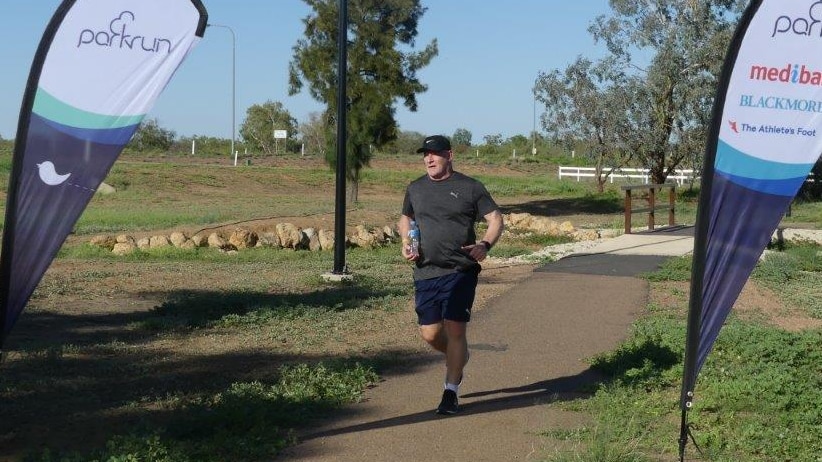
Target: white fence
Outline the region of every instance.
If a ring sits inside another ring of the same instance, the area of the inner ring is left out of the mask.
[[[641,179],[644,185],[649,183],[649,169],[631,168],[620,168],[613,171],[609,176],[609,181],[613,184],[615,179]],[[559,178],[576,178],[577,182],[582,178],[594,178],[596,175],[596,167],[571,167],[559,166]],[[681,186],[686,182],[699,179],[699,177],[694,177],[694,169],[676,169],[673,173],[667,176],[667,180],[674,181]],[[609,172],[610,168],[603,168],[603,171]]]

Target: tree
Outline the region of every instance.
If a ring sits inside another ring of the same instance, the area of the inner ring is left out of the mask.
[[[14,140],[12,139],[5,139],[0,136],[0,154],[11,153],[13,150],[14,144]]]
[[[499,146],[502,144],[503,138],[501,134],[488,134],[483,137],[483,139],[486,145],[491,146]]]
[[[172,151],[181,154],[187,154],[191,152],[192,143],[194,143],[195,151],[194,155],[198,157],[208,156],[219,157],[225,156],[226,152],[230,152],[231,144],[231,139],[220,138],[210,136],[196,135],[181,138],[177,140],[172,148]],[[242,153],[243,146],[239,144],[235,144],[234,148]]]
[[[822,197],[822,158],[820,158],[814,165],[810,173],[811,181],[805,181],[798,192],[797,196],[810,201],[819,201]]]
[[[297,132],[297,122],[281,103],[268,100],[262,104],[256,104],[249,107],[246,112],[246,117],[241,126],[239,132],[245,142],[253,149],[257,149],[269,155],[277,153],[276,149],[295,152],[300,148],[295,136]],[[285,130],[289,137],[284,140],[275,139],[273,130]]]
[[[380,149],[396,138],[398,129],[395,117],[395,100],[400,99],[409,110],[416,111],[418,106],[416,96],[428,89],[416,76],[417,71],[428,65],[438,52],[436,39],[417,52],[411,51],[415,44],[418,22],[426,10],[418,0],[349,0],[347,109],[346,177],[349,185],[348,203],[356,202],[361,169],[370,163],[372,148]],[[296,95],[306,84],[312,97],[326,105],[325,120],[336,127],[338,9],[336,0],[304,0],[314,11],[303,20],[305,27],[305,37],[296,43],[289,71],[290,93]],[[326,160],[334,169],[336,165],[335,140],[329,136],[327,143]]]
[[[415,131],[408,131],[398,130],[396,139],[384,147],[385,152],[397,154],[404,154],[406,155],[415,153],[416,149],[419,148],[426,135]]]
[[[506,142],[506,143],[515,147],[522,147],[530,144],[530,139],[521,134],[517,134],[510,137]]]
[[[298,128],[300,134],[303,142],[308,150],[309,153],[325,155],[326,142],[329,136],[329,128],[322,114],[317,112],[313,112],[308,115],[308,120],[300,124]]]
[[[128,145],[132,148],[138,151],[160,151],[164,152],[169,150],[175,141],[176,135],[174,131],[160,127],[158,119],[155,118],[142,121]]]
[[[462,146],[471,146],[472,137],[472,133],[468,130],[464,128],[457,128],[454,133],[451,140],[453,145]]]
[[[649,168],[653,183],[660,183],[685,159],[695,151],[703,153],[716,86],[725,53],[739,15],[747,2],[743,0],[611,0],[612,16],[599,16],[588,29],[594,38],[606,44],[609,55],[594,64],[580,58],[565,71],[565,88],[556,88],[558,74],[551,73],[540,76],[536,88],[538,98],[546,103],[546,112],[541,119],[543,128],[562,131],[586,122],[584,119],[563,116],[547,106],[547,102],[563,96],[573,101],[578,84],[588,88],[589,96],[622,104],[596,104],[603,114],[597,118],[611,130],[603,142],[617,144],[612,149],[624,156],[626,149],[638,163]],[[581,75],[574,67],[587,67],[600,73],[592,78]],[[581,106],[576,106],[576,110],[586,110]]]
[[[545,104],[546,110],[541,119],[546,130],[553,136],[554,140],[572,149],[581,141],[586,147],[584,153],[594,164],[598,191],[602,192],[608,177],[614,170],[623,166],[631,159],[631,153],[623,142],[625,124],[629,119],[631,97],[624,90],[629,84],[621,76],[612,73],[613,67],[606,61],[595,64],[589,60],[580,57],[562,73],[556,70],[549,73],[541,73],[538,78],[538,99]],[[624,114],[621,118],[615,114]]]

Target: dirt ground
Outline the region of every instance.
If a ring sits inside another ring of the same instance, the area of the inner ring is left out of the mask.
[[[788,306],[779,299],[779,295],[770,290],[759,286],[753,281],[748,280],[733,308],[735,314],[746,318],[761,320],[786,331],[795,332],[822,327],[822,320],[810,317],[807,312],[803,312],[801,308]],[[688,282],[665,282],[654,285],[651,291],[650,303],[680,312],[686,312],[688,300],[687,295],[690,287]]]

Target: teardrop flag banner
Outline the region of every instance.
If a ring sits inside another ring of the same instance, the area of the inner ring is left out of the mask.
[[[63,0],[49,23],[36,52],[22,103],[8,188],[0,263],[0,348],[57,252],[111,167],[181,63],[203,36],[207,21],[207,11],[200,0]]]
[[[732,307],[784,214],[822,151],[822,4],[821,0],[753,0],[743,14],[727,55],[714,104],[713,121],[707,143],[696,230],[681,405],[680,459],[683,459],[687,435],[687,411],[692,405],[696,379]]]

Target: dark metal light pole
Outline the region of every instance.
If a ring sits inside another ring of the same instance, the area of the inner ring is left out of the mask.
[[[532,142],[532,156],[535,156],[537,151],[536,146],[536,110],[537,102],[536,97],[537,87],[537,83],[539,76],[538,76],[534,83],[534,86],[532,90],[533,96],[533,119]]]
[[[335,242],[333,275],[342,275],[347,273],[345,262],[345,217],[346,195],[346,167],[347,99],[346,95],[347,77],[347,31],[348,27],[347,6],[347,0],[339,0],[338,43],[337,116],[337,136],[336,140],[337,158],[336,181],[335,220]]]
[[[230,155],[234,156],[234,166],[237,166],[237,157],[235,149],[235,135],[236,125],[235,121],[236,99],[236,38],[234,30],[230,27],[226,25],[214,24],[206,24],[210,27],[218,27],[227,29],[230,31],[232,39],[232,128],[231,151]]]

